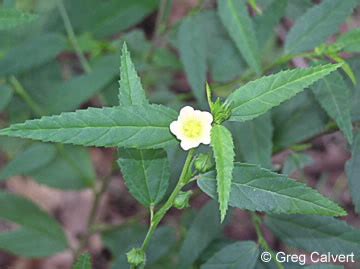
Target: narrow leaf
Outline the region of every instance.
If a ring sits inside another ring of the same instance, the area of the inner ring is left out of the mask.
[[[179,257],[179,264],[178,268],[185,269],[191,268],[191,265],[198,259],[200,255],[206,248],[219,234],[223,228],[223,224],[219,223],[219,216],[216,203],[211,202],[207,204],[197,213],[195,218],[191,224],[184,241],[181,247]]]
[[[261,73],[261,68],[260,55],[257,42],[253,24],[249,15],[244,1],[234,0],[220,0],[218,4],[219,4],[219,15],[223,23],[229,34],[234,41],[237,47],[248,64],[253,69],[259,74]]]
[[[10,221],[22,226],[21,228],[10,232],[0,233],[0,248],[18,255],[26,257],[41,257],[50,256],[67,248],[67,241],[64,233],[60,225],[46,213],[30,201],[22,197],[12,194],[4,192],[0,192],[0,218]],[[16,240],[22,237],[25,242]]]
[[[296,69],[284,71],[252,81],[241,87],[234,92],[228,97],[227,102],[231,104],[232,108],[232,115],[230,120],[237,121],[244,121],[252,119],[263,114],[273,107],[278,105],[282,102],[292,97],[318,80],[324,77],[341,66],[340,64],[326,64],[328,65],[319,66],[303,69]]]
[[[177,117],[177,113],[173,110],[160,105],[145,105],[143,106],[131,106],[107,108],[91,108],[74,112],[65,113],[55,116],[44,117],[40,119],[27,121],[21,124],[16,124],[0,131],[0,135],[13,136],[51,142],[55,142],[88,146],[111,147],[118,146],[136,148],[161,148],[170,144],[176,141],[169,131],[169,124]]]
[[[231,193],[229,201],[229,205],[235,207],[252,211],[263,211],[269,213],[302,214],[312,214],[334,216],[342,216],[347,214],[343,209],[333,202],[324,197],[316,191],[303,184],[287,178],[286,176],[275,173],[255,165],[236,163],[233,172],[233,180],[231,184]],[[210,196],[214,198],[217,196],[216,191],[215,171],[204,174],[199,181],[198,179],[198,184],[201,189]]]
[[[206,102],[205,89],[206,75],[207,67],[206,63],[207,55],[207,49],[206,38],[204,38],[204,30],[201,23],[202,19],[200,15],[198,16],[190,16],[183,20],[180,25],[177,38],[178,38],[180,57],[182,63],[183,63],[186,75],[190,85],[197,100],[201,106],[205,106]]]
[[[228,207],[232,177],[232,172],[234,165],[233,163],[235,154],[234,151],[234,146],[232,138],[230,131],[223,126],[219,125],[215,125],[211,131],[211,146],[213,149],[216,165],[216,178],[217,186],[218,200],[220,205],[221,219],[221,223],[224,220]]]
[[[351,94],[350,90],[347,86],[341,75],[337,72],[333,72],[333,73],[318,81],[312,88],[317,100],[328,114],[330,117],[334,119],[339,127],[345,135],[351,145],[353,137],[352,133],[351,112],[350,110],[351,106]]]
[[[294,216],[276,215],[274,216],[269,216],[266,222],[267,226],[282,240],[288,245],[311,252],[316,251],[324,254],[329,252],[334,255],[339,254],[349,254],[354,253],[355,259],[359,259],[360,255],[360,230],[354,228],[343,221],[331,217],[313,216],[304,216],[300,215]]]
[[[145,206],[156,205],[163,198],[168,186],[170,174],[168,161],[166,152],[160,149],[154,150],[121,149],[120,150],[120,156],[118,163],[121,169],[125,182],[131,193],[137,200]]]
[[[11,8],[0,8],[0,30],[8,30],[19,26],[25,24],[29,23],[35,20],[38,16],[34,14],[25,13],[15,9]]]
[[[121,63],[120,70],[120,77],[119,86],[120,84],[119,93],[119,97],[120,105],[139,105],[148,103],[145,94],[144,90],[141,84],[140,78],[138,76],[133,63],[130,57],[130,55],[125,42],[122,49],[122,54],[120,59]]]
[[[4,109],[5,109],[7,105],[8,105],[11,100],[13,96],[13,92],[11,88],[5,85],[0,85],[0,112]]]
[[[92,265],[91,258],[90,254],[86,253],[84,253],[78,258],[74,266],[73,265],[73,269],[92,269]]]
[[[355,205],[355,211],[360,214],[360,182],[359,178],[360,172],[360,132],[357,132],[355,136],[353,145],[352,146],[352,155],[351,160],[349,160],[346,164],[346,173],[348,177],[349,187],[354,205]]]
[[[243,268],[250,269],[254,268],[258,258],[259,252],[258,246],[254,242],[250,241],[244,241],[240,242],[234,243],[225,247],[218,252],[212,257],[203,265],[202,264],[201,269],[208,269],[239,268]]]
[[[296,21],[294,26],[291,29],[286,39],[285,46],[285,53],[300,53],[309,50],[311,50],[325,41],[330,36],[338,31],[341,24],[345,21],[346,17],[350,15],[357,4],[357,0],[349,0],[345,1],[341,0],[325,0],[320,4],[315,6],[310,9]]]
[[[19,154],[4,167],[0,172],[0,181],[16,175],[27,175],[32,172],[48,164],[54,159],[56,154],[56,150],[54,146],[49,144],[42,144],[40,143],[32,145]]]

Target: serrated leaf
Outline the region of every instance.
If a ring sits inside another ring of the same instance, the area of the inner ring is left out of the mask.
[[[154,150],[120,149],[120,156],[118,163],[121,169],[125,182],[131,193],[139,202],[148,207],[152,205],[155,205],[160,202],[166,192],[168,186],[170,174],[168,161],[166,152],[160,149]]]
[[[14,231],[0,233],[0,248],[20,256],[27,257],[41,257],[50,256],[67,248],[68,244],[64,233],[60,225],[46,213],[30,201],[22,197],[10,193],[0,192],[0,218],[10,221],[22,226],[22,227]],[[22,240],[14,240],[19,238],[22,237]]]
[[[338,38],[335,44],[341,47],[341,49],[347,52],[360,52],[360,29],[358,28],[351,30]]]
[[[178,40],[180,56],[181,61],[184,66],[185,72],[190,85],[195,96],[197,100],[201,106],[205,106],[206,102],[205,87],[207,66],[206,62],[207,54],[207,47],[206,40],[204,37],[204,30],[203,25],[201,22],[202,19],[201,16],[189,16],[182,21],[178,31]]]
[[[244,58],[251,68],[259,74],[261,73],[261,66],[260,55],[257,42],[255,33],[253,23],[247,11],[247,8],[244,1],[232,0],[220,0],[218,3],[219,7],[218,8],[220,18],[228,32],[231,37]]]
[[[311,50],[325,41],[330,36],[338,31],[341,24],[345,21],[346,17],[350,15],[357,4],[357,0],[350,0],[346,1],[340,0],[325,0],[320,4],[315,6],[310,9],[295,22],[295,24],[291,29],[286,39],[285,46],[285,51],[287,54],[292,53],[300,53],[309,50]]]
[[[0,85],[0,112],[4,109],[5,109],[7,105],[8,105],[11,100],[13,96],[13,92],[11,88],[5,85]]]
[[[15,75],[39,66],[48,62],[56,57],[59,53],[65,49],[67,45],[66,40],[62,35],[51,33],[38,36],[10,50],[2,60],[0,60],[0,76]]]
[[[284,71],[252,81],[234,91],[228,98],[226,102],[231,104],[232,110],[232,115],[230,120],[237,121],[246,121],[262,115],[273,107],[292,97],[318,80],[324,77],[341,66],[338,64],[329,64],[325,65],[308,68],[288,70]]]
[[[73,265],[73,269],[92,269],[92,265],[91,258],[90,254],[86,253],[84,253],[78,258],[74,266]]]
[[[242,268],[250,269],[254,268],[258,258],[259,250],[257,244],[251,241],[243,241],[241,242],[237,242],[227,246],[222,249],[218,252],[205,263],[201,267],[201,269],[221,269],[225,268],[229,269]]]
[[[345,222],[331,217],[313,216],[306,216],[300,215],[294,216],[277,215],[273,216],[269,216],[266,222],[267,226],[282,240],[288,245],[311,252],[316,251],[320,253],[327,253],[329,252],[334,255],[339,254],[349,254],[354,253],[355,259],[359,259],[360,255],[360,230],[356,229]]]
[[[270,213],[301,214],[312,214],[334,216],[342,216],[347,214],[343,209],[314,190],[303,184],[287,178],[286,176],[275,173],[255,165],[235,163],[233,174],[233,180],[231,184],[231,193],[229,201],[229,205],[235,207],[252,211],[262,211]],[[213,171],[203,175],[198,182],[200,188],[211,197],[216,197],[216,189],[215,172]]]
[[[139,105],[148,103],[145,94],[144,90],[141,84],[140,78],[138,76],[133,63],[130,57],[130,55],[125,42],[122,49],[122,54],[120,60],[121,65],[120,65],[119,98],[120,105]]]
[[[223,228],[224,224],[221,224],[219,221],[220,216],[217,209],[218,205],[214,202],[209,202],[197,213],[195,218],[191,224],[181,247],[179,257],[179,264],[178,268],[185,269],[191,268],[191,265],[198,259],[200,255],[206,248],[219,234]]]
[[[319,134],[325,130],[328,122],[328,118],[325,112],[316,101],[314,96],[310,92],[306,91],[299,94],[290,100],[284,103],[272,110],[272,118],[274,126],[274,133],[273,137],[274,145],[274,150],[278,151],[285,148],[300,142],[306,141],[312,137]],[[311,117],[311,121],[307,120]]]
[[[218,200],[220,208],[221,216],[221,222],[223,222],[225,218],[228,207],[230,192],[232,177],[232,172],[234,165],[234,146],[231,133],[227,128],[221,125],[214,125],[211,130],[211,146],[213,150],[216,166],[216,178],[217,186]]]
[[[355,211],[360,214],[360,183],[359,179],[360,171],[360,132],[356,132],[354,140],[352,147],[352,156],[350,160],[346,162],[346,172],[348,179],[349,184],[349,188],[351,195],[353,203],[355,206]]]
[[[55,158],[56,152],[54,145],[38,143],[32,145],[26,149],[22,152],[21,152],[12,160],[0,171],[0,181],[8,179],[10,177],[17,175],[27,175],[32,172],[48,164]]]
[[[148,149],[153,148],[161,148],[176,142],[169,130],[169,125],[177,117],[177,113],[173,110],[160,105],[145,105],[143,106],[131,106],[107,108],[90,108],[86,110],[79,110],[75,112],[64,113],[60,115],[43,117],[41,119],[31,120],[21,124],[16,124],[0,131],[0,135],[28,138],[48,142],[56,142],[70,144],[89,146],[108,147],[123,147]]]
[[[318,81],[312,88],[317,100],[328,114],[332,118],[333,118],[346,137],[351,145],[353,137],[352,133],[351,112],[350,110],[351,106],[351,94],[350,90],[347,86],[341,75],[337,72],[333,72],[333,73]]]
[[[272,168],[272,162],[271,158],[272,154],[272,144],[273,128],[270,114],[268,113],[255,119],[245,122],[233,122],[229,123],[230,129],[234,137],[235,151],[237,156],[241,157],[242,160],[248,163],[258,164],[263,167],[268,168]]]
[[[38,16],[34,14],[25,13],[20,11],[13,8],[0,8],[0,30],[8,30],[24,24],[30,23],[35,20]]]

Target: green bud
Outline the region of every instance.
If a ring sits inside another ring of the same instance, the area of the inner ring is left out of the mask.
[[[214,121],[216,124],[220,124],[230,118],[231,114],[231,111],[230,104],[222,103],[220,99],[218,98],[215,103],[212,104],[211,110],[214,117]]]
[[[209,171],[213,166],[213,162],[210,154],[206,154],[200,153],[195,160],[194,165],[194,166],[196,170],[202,173]]]
[[[189,200],[192,194],[192,191],[182,192],[181,190],[178,195],[176,197],[174,201],[174,207],[178,209],[182,209],[186,208],[190,206],[189,204]]]
[[[127,256],[128,263],[134,266],[138,266],[145,265],[146,259],[146,255],[144,251],[140,248],[133,248],[126,254]]]

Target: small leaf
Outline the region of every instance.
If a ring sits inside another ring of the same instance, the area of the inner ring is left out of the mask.
[[[130,54],[127,49],[126,43],[124,43],[122,50],[120,72],[120,76],[121,78],[119,82],[120,87],[119,90],[119,97],[120,105],[139,105],[148,103],[145,94],[144,90],[141,84],[140,78],[138,76],[133,63],[130,57]]]
[[[334,216],[342,216],[347,214],[343,209],[314,190],[303,184],[287,178],[286,176],[275,173],[255,165],[236,163],[233,172],[233,180],[231,184],[231,193],[229,201],[229,205],[242,209],[246,209],[252,211],[263,211],[269,213],[302,214],[312,214]],[[216,191],[215,171],[203,174],[198,183],[199,187],[210,196],[214,198],[217,196]]]
[[[254,242],[250,241],[244,241],[240,242],[234,243],[225,247],[218,252],[205,263],[201,267],[201,269],[207,269],[242,268],[250,269],[254,268],[258,258],[259,252],[258,246]]]
[[[348,32],[339,37],[335,43],[335,45],[338,45],[343,51],[350,52],[360,52],[360,29],[358,28],[351,30]]]
[[[90,254],[86,253],[84,253],[78,258],[74,266],[73,265],[73,269],[92,269],[92,265],[91,258]]]
[[[295,216],[276,215],[267,217],[266,224],[280,239],[290,246],[305,250],[309,252],[316,251],[323,254],[327,254],[329,251],[332,255],[341,254],[351,254],[353,251],[356,261],[360,256],[360,230],[349,225],[345,222],[331,217],[313,216],[307,216],[299,215]]]
[[[66,40],[62,35],[51,33],[47,34],[44,34],[34,38],[20,45],[15,47],[8,52],[4,58],[0,60],[0,76],[15,75],[39,66],[48,62],[56,57],[59,53],[65,49],[67,45]]]
[[[30,201],[22,197],[10,193],[0,192],[0,218],[10,221],[22,226],[22,227],[13,231],[0,233],[0,249],[11,252],[13,254],[25,257],[46,257],[65,250],[68,246],[64,232],[59,224],[44,211]]]
[[[339,127],[345,135],[349,143],[351,144],[353,138],[352,131],[351,114],[350,110],[351,106],[351,94],[350,90],[347,86],[341,75],[337,72],[333,72],[333,73],[318,81],[312,88],[317,100],[328,114],[328,115],[334,119]]]
[[[191,265],[198,259],[200,255],[208,246],[219,234],[223,228],[224,225],[219,222],[219,216],[216,203],[212,202],[209,202],[197,213],[195,218],[191,224],[181,247],[179,257],[179,264],[178,268],[185,269],[191,268]]]
[[[15,9],[11,8],[0,8],[0,31],[3,30],[8,30],[19,26],[25,24],[30,23],[36,19],[38,18],[38,16],[34,14],[25,13]]]
[[[177,113],[173,110],[160,105],[145,105],[143,106],[131,106],[107,108],[90,108],[86,110],[79,110],[75,112],[64,113],[57,116],[44,117],[40,119],[27,121],[21,124],[16,124],[0,131],[0,135],[4,135],[11,136],[34,139],[49,142],[55,142],[79,145],[105,147],[112,147],[116,146],[120,147],[141,148],[162,148],[177,141],[171,134],[169,130],[169,125],[177,117]]]
[[[232,172],[234,165],[234,146],[232,138],[230,131],[223,126],[219,125],[215,125],[211,131],[211,146],[213,150],[215,159],[216,167],[216,177],[217,187],[218,199],[220,206],[221,218],[221,222],[223,222],[225,218],[228,207],[232,177]]]
[[[325,0],[320,4],[308,9],[306,13],[299,18],[291,29],[286,39],[285,46],[285,51],[287,54],[292,53],[299,53],[313,49],[325,41],[330,36],[338,31],[339,27],[352,12],[354,7],[358,4],[356,0],[349,0],[345,1],[341,0]]]
[[[244,1],[234,0],[220,0],[218,4],[219,4],[219,15],[223,23],[229,34],[234,41],[237,47],[246,61],[249,65],[256,73],[261,74],[261,66],[260,55],[257,42],[255,33],[253,23],[248,13],[247,8]]]
[[[201,23],[202,17],[200,16],[189,16],[182,21],[178,31],[178,38],[180,57],[182,63],[183,63],[186,75],[190,85],[197,100],[202,107],[206,104],[205,87],[207,66],[206,62],[207,56],[207,49],[206,38],[204,38],[204,34],[203,24]]]
[[[168,161],[166,152],[160,149],[155,150],[120,149],[120,156],[118,163],[121,169],[125,182],[131,193],[140,203],[147,207],[154,205],[160,202],[166,192],[168,186],[170,174]]]
[[[230,120],[237,121],[246,121],[262,115],[273,107],[278,105],[282,102],[292,97],[318,80],[324,77],[341,66],[340,64],[326,64],[328,65],[319,66],[303,69],[296,69],[283,71],[272,75],[263,77],[254,81],[250,82],[236,90],[228,97],[227,102],[231,104],[232,108],[232,115]]]
[[[13,96],[13,92],[11,88],[5,85],[0,85],[0,113],[3,109],[4,110],[11,100]]]
[[[48,164],[55,158],[56,152],[54,145],[38,143],[32,145],[19,154],[12,160],[1,170],[0,175],[0,181],[16,175],[27,175],[32,172]]]
[[[355,205],[355,211],[360,214],[360,183],[359,179],[360,171],[360,132],[357,132],[354,139],[354,143],[352,145],[352,155],[351,160],[349,160],[346,164],[346,173],[348,177],[349,187],[354,205]]]

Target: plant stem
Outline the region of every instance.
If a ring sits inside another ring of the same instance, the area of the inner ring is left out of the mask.
[[[257,234],[258,240],[259,245],[266,251],[270,253],[273,259],[273,260],[278,268],[279,269],[285,269],[283,265],[278,261],[275,259],[273,258],[276,256],[274,252],[266,240],[261,229],[261,227],[262,219],[255,213],[251,213],[251,218]]]
[[[62,0],[58,0],[56,1],[58,9],[64,23],[65,29],[67,33],[69,40],[74,48],[78,58],[83,68],[86,73],[90,73],[92,71],[91,67],[83,53],[77,40],[74,30],[67,12],[63,2]]]
[[[181,190],[189,181],[189,173],[191,166],[191,164],[195,151],[194,149],[191,149],[188,153],[187,157],[178,182],[173,191],[165,203],[154,215],[151,222],[146,236],[141,247],[141,248],[145,253],[147,249],[151,239],[158,225],[161,221],[165,215],[173,205],[174,201],[178,194]],[[132,268],[136,269],[136,267]]]
[[[40,107],[32,98],[26,91],[20,82],[15,76],[11,76],[9,79],[9,81],[13,87],[14,91],[20,96],[28,106],[32,109],[34,113],[38,116],[44,115],[44,112]]]

